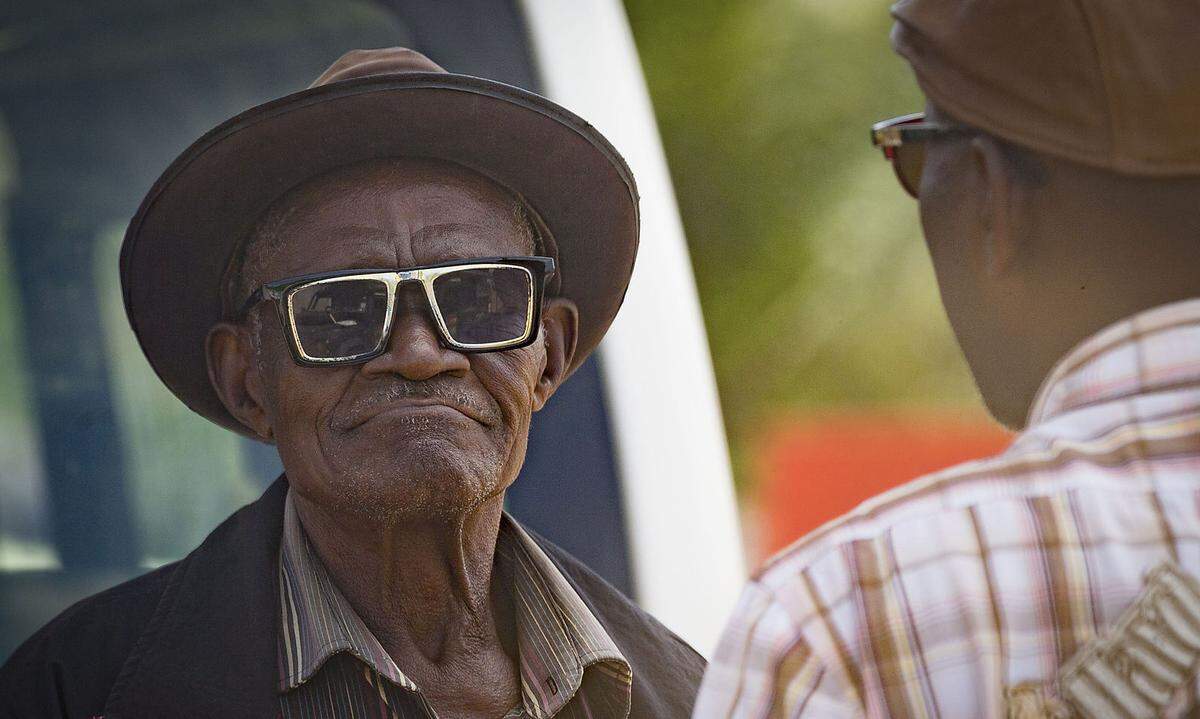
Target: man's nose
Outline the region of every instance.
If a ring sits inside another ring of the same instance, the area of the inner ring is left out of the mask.
[[[469,360],[465,355],[442,345],[432,315],[420,286],[414,283],[398,288],[391,335],[384,353],[365,364],[362,371],[373,374],[395,374],[411,381],[424,381],[445,373],[461,376],[470,369]]]

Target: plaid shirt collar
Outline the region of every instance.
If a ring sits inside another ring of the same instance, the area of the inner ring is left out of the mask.
[[[621,652],[554,563],[519,524],[506,513],[502,519],[496,552],[501,561],[510,562],[516,618],[523,709],[535,719],[554,716],[579,692],[596,692],[604,705],[625,707],[620,716],[628,716],[633,672]],[[396,686],[419,693],[419,688],[402,672],[340,592],[310,544],[297,515],[290,492],[286,500],[279,564],[281,625],[279,638],[280,692],[290,691],[312,678],[329,658],[340,652],[349,652]]]
[[[1043,383],[1031,407],[1028,424],[1032,426],[1080,408],[1189,385],[1200,384],[1200,299],[1190,299],[1150,309],[1108,327],[1080,344],[1058,363]]]

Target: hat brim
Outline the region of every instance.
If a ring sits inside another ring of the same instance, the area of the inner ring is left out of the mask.
[[[210,383],[204,346],[209,329],[223,318],[221,279],[236,245],[269,204],[298,183],[340,166],[377,157],[421,157],[447,160],[475,170],[523,197],[547,225],[557,247],[559,294],[578,305],[580,321],[576,352],[569,370],[574,371],[599,343],[623,301],[637,249],[639,228],[637,188],[625,162],[603,136],[583,120],[545,98],[502,83],[450,73],[407,73],[360,78],[307,89],[250,109],[214,128],[186,149],[153,185],[127,229],[121,252],[120,269],[125,308],[134,333],[156,374],[187,406],[215,423],[249,436],[249,431],[226,410]]]

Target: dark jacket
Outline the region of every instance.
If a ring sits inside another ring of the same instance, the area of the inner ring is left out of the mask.
[[[287,483],[281,477],[258,500],[235,513],[212,532],[199,547],[183,559],[75,604],[26,641],[0,670],[0,717],[129,719],[150,717],[257,718],[278,716],[277,679],[278,584],[277,564]],[[663,719],[689,716],[705,661],[684,642],[561,549],[534,535],[624,653],[633,670],[632,718]]]

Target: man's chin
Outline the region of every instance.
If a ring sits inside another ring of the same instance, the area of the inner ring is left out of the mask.
[[[481,426],[471,420],[472,426],[451,422],[413,429],[409,426],[369,422],[352,431],[319,436],[320,459],[312,464],[322,467],[309,478],[313,499],[341,514],[375,520],[423,520],[454,517],[471,511],[495,495],[504,475],[504,458],[488,437],[480,437]]]
[[[1027,423],[1031,403],[1010,387],[1004,386],[997,387],[991,386],[985,388],[976,377],[976,384],[977,390],[988,412],[994,420],[1007,429],[1016,432],[1023,430]]]
[[[339,478],[338,486],[328,488],[328,494],[344,513],[380,521],[422,521],[450,519],[469,513],[497,494],[495,472],[481,472],[480,468],[442,461],[427,449],[420,457],[408,457],[409,461],[389,462],[374,466],[361,466]]]

